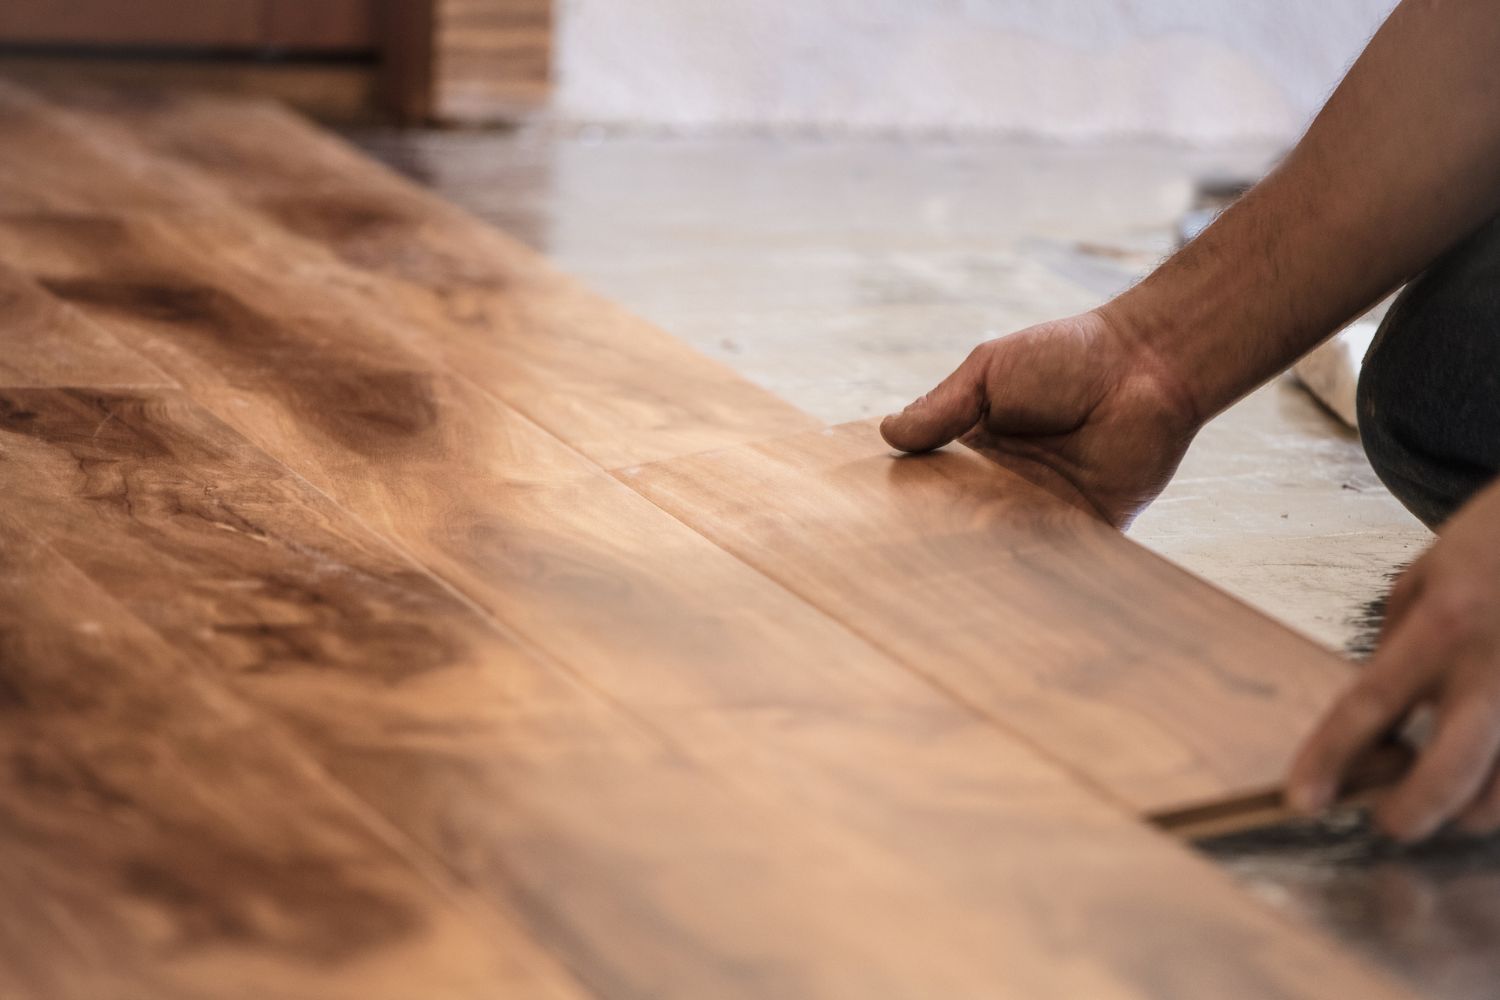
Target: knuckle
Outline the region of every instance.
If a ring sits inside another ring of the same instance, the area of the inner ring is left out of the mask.
[[[976,388],[982,388],[987,382],[994,359],[994,340],[979,345],[972,350],[958,370],[966,377],[967,382]]]
[[[1361,734],[1367,733],[1384,727],[1390,718],[1399,708],[1397,695],[1385,685],[1377,681],[1369,680],[1358,685],[1347,694],[1339,707],[1338,718],[1341,728]]]
[[[1450,773],[1436,779],[1427,781],[1411,791],[1409,807],[1412,813],[1420,817],[1442,816],[1451,811],[1453,794],[1452,786],[1460,779],[1461,775]]]
[[[1462,831],[1469,834],[1481,836],[1491,834],[1500,829],[1500,809],[1495,802],[1486,802],[1472,808],[1460,817],[1456,825]]]
[[[1410,842],[1420,839],[1432,830],[1441,818],[1431,804],[1423,801],[1425,797],[1417,789],[1403,788],[1390,796],[1376,811],[1373,818],[1377,828],[1388,837],[1401,842]]]
[[[1400,839],[1413,839],[1425,835],[1460,811],[1471,798],[1467,791],[1473,787],[1475,774],[1484,770],[1469,766],[1455,766],[1426,774],[1402,787],[1388,802],[1387,818],[1391,825],[1390,833]]]
[[[1449,582],[1430,595],[1425,603],[1433,624],[1448,637],[1461,638],[1472,634],[1484,617],[1486,603],[1482,594],[1474,587],[1465,584]]]
[[[1382,812],[1376,816],[1376,825],[1379,830],[1388,837],[1399,842],[1408,842],[1418,838],[1421,833],[1421,826],[1416,822],[1409,813]]]

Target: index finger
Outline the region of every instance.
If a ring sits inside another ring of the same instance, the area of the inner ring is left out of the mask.
[[[1442,660],[1452,643],[1452,636],[1414,608],[1387,638],[1353,686],[1333,705],[1300,750],[1288,776],[1288,801],[1298,812],[1315,813],[1330,804],[1353,760],[1388,732],[1430,687],[1434,673],[1433,664]]]

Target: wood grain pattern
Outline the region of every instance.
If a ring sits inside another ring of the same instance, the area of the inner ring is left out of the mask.
[[[947,689],[1147,815],[1277,787],[1297,740],[1351,678],[1351,666],[1132,543],[1116,532],[965,449],[895,460],[869,422],[625,471],[621,478],[681,519]]]
[[[126,8],[115,0],[8,0],[0,9],[0,41],[16,43],[57,43],[123,45],[251,47],[258,43],[261,33],[261,3],[244,0],[133,0]]]
[[[153,365],[71,309],[66,308],[19,273],[0,262],[0,316],[5,317],[0,329],[0,386],[44,386],[65,384],[79,386],[172,386],[172,380]]]
[[[303,737],[325,766],[465,881],[518,908],[573,972],[601,996],[841,996],[984,995],[996,987],[1034,997],[1321,996],[1330,982],[1362,996],[1398,995],[1311,935],[1292,934],[1207,867],[1092,799],[1021,746],[936,709],[884,719],[857,702],[829,710],[765,700],[739,710],[754,726],[679,700],[685,728],[727,765],[713,781],[664,743],[539,668],[509,641],[486,638],[486,626],[315,494],[191,405],[170,395],[31,389],[0,392],[0,433],[10,508],[182,650]],[[756,763],[789,747],[803,748],[801,769]],[[726,748],[726,732],[740,732],[741,749]]]
[[[379,29],[382,43],[380,72],[382,103],[387,113],[397,124],[420,125],[430,121],[433,104],[433,48],[435,0],[382,0],[379,11]]]
[[[275,101],[319,121],[338,123],[369,123],[380,119],[378,67],[361,62],[231,60],[165,60],[143,56],[113,56],[107,59],[21,52],[0,53],[0,80],[42,89],[87,85],[107,91],[138,94],[184,92]]]
[[[910,996],[914,995],[1135,996],[1322,996],[1327,985],[1364,996],[1396,995],[1317,936],[1291,930],[1244,898],[1216,871],[1087,794],[1014,740],[617,483],[506,404],[487,369],[461,372],[432,362],[434,329],[413,324],[397,298],[380,298],[330,255],[281,231],[246,235],[237,216],[212,204],[140,213],[99,166],[97,195],[0,218],[0,258],[23,250],[27,273],[150,357],[223,423],[175,394],[14,389],[3,435],[5,486],[18,512],[98,582],[247,699],[295,730],[324,766],[468,884],[517,908],[585,985],[607,996]],[[454,594],[352,519],[351,510],[459,589]],[[129,184],[175,173],[122,152]]]
[[[260,43],[267,46],[294,50],[323,52],[376,50],[378,41],[377,10],[383,0],[262,0]]]
[[[243,697],[282,720],[314,747],[324,765],[461,877],[500,903],[519,908],[573,971],[603,996],[898,996],[879,984],[952,980],[971,990],[1003,972],[991,957],[967,962],[949,946],[902,951],[916,917],[951,910],[924,881],[856,843],[819,837],[749,808],[686,765],[665,745],[543,666],[318,496],[186,401],[167,395],[28,389],[0,393],[0,421],[9,508]],[[848,912],[881,913],[846,931],[839,929]],[[884,941],[888,959],[865,953]]]
[[[135,144],[192,168],[279,229],[329,248],[348,266],[378,279],[409,313],[446,331],[427,345],[460,371],[476,371],[515,408],[607,469],[808,429],[817,421],[550,268],[536,254],[282,110],[266,105],[185,98],[140,103],[109,94],[76,95],[69,103],[86,136],[24,94],[0,90],[0,121],[76,145],[74,178],[88,176],[86,135],[110,136],[92,155],[101,170]],[[74,207],[104,204],[97,193],[76,192]],[[141,192],[142,206],[162,197],[159,185]],[[135,207],[129,199],[111,202],[111,208]]]
[[[9,213],[77,210],[101,203],[112,192],[127,205],[143,211],[165,210],[182,203],[183,195],[168,184],[152,183],[152,167],[144,157],[127,146],[120,149],[111,168],[106,157],[81,144],[75,130],[66,127],[67,119],[54,116],[51,106],[30,90],[7,80],[0,79],[0,126],[9,141],[0,144],[0,175],[5,182],[0,193],[0,210]],[[61,170],[58,165],[82,155],[84,170]],[[101,178],[108,177],[108,188],[101,191]]]
[[[225,692],[58,555],[14,523],[15,461],[0,459],[0,493],[6,497],[7,518],[0,518],[0,718],[0,885],[8,902],[0,926],[0,995],[17,1000],[129,998],[369,998],[529,996],[579,998],[569,979],[516,924],[454,904],[455,884],[430,877],[392,844],[386,829],[307,761],[276,728]],[[3,405],[8,424],[22,419],[12,394]]]
[[[131,46],[254,49],[265,46],[317,51],[374,49],[373,14],[378,0],[134,0],[126,6],[114,0],[9,0],[0,10],[0,43],[63,44],[78,46]]]
[[[474,123],[513,119],[544,105],[550,93],[552,54],[552,0],[438,0],[436,7],[435,66],[433,109],[439,120]]]
[[[430,357],[395,323],[370,318],[335,264],[309,257],[290,275],[274,273],[299,251],[268,236],[234,237],[221,218],[189,220],[191,226],[115,217],[34,216],[0,220],[0,252],[24,253],[46,287],[89,311],[157,361],[223,418],[401,544],[471,598],[632,703],[659,698],[694,677],[697,649],[670,641],[686,612],[675,595],[710,586],[721,600],[696,602],[724,658],[722,677],[754,677],[759,663],[800,661],[847,662],[861,655],[838,652],[847,639],[763,598],[731,570],[710,573],[718,554],[699,545],[689,570],[675,553],[652,551],[664,520],[530,429],[487,392],[503,393],[479,364],[469,368],[482,382],[424,375]],[[1253,712],[1231,738],[1221,740],[1214,724],[1157,695],[1161,672],[1122,670],[1121,689],[1054,691],[1068,713],[1031,726],[1052,732],[1054,751],[1143,812],[1170,811],[1213,798],[1258,792],[1276,782],[1289,739],[1282,718],[1307,719],[1344,670],[1306,678],[1283,678],[1284,691],[1262,678],[1236,684],[1203,682],[1177,661],[1171,669],[1207,691],[1206,709],[1229,714]],[[1096,673],[1155,654],[1158,637],[1141,634],[1121,648],[1111,632],[1139,626],[1105,621],[1081,636],[1085,648],[1054,650],[1056,625],[1029,634],[1040,656],[1063,656],[1061,670],[1094,661]],[[615,602],[537,587],[530,573],[565,545],[570,560],[601,580],[623,578],[631,584]],[[989,653],[980,622],[969,624],[968,647],[935,647],[947,670],[968,672],[957,690],[1007,724],[1013,720],[970,687],[986,683]],[[621,636],[648,654],[658,676],[642,685],[638,667],[615,654]],[[299,302],[280,324],[249,303]],[[999,674],[1005,698],[1040,697],[1017,680]],[[1192,580],[1168,571],[1177,599],[1196,595]],[[1258,637],[1264,622],[1233,604],[1230,611]],[[1228,633],[1218,658],[1237,665],[1237,633]],[[416,295],[382,303],[380,315],[392,319]],[[798,628],[768,629],[758,624],[790,615]],[[852,494],[843,507],[877,510],[869,498]],[[486,428],[505,428],[504,446],[472,447],[497,435]],[[928,669],[910,646],[895,649],[920,670]],[[1086,588],[1065,595],[1075,606],[1090,599]],[[857,511],[840,509],[837,516],[858,525]],[[828,692],[831,704],[854,692]],[[378,407],[401,409],[372,420]],[[938,496],[933,509],[953,507]],[[741,611],[726,618],[722,604]],[[353,289],[375,297],[382,289]]]

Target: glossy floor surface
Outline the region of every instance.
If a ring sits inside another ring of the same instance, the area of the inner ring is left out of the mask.
[[[0,993],[8,998],[405,997],[888,998],[1008,995],[1105,1000],[1410,996],[1400,981],[1305,922],[1284,920],[1152,820],[1161,812],[1275,790],[1290,751],[1275,726],[1303,729],[1353,674],[1353,665],[1212,589],[1082,512],[1057,485],[958,448],[912,459],[893,456],[866,420],[831,427],[557,271],[541,256],[277,107],[228,99],[76,88],[43,93],[0,84],[0,713],[1,878],[16,911],[0,924]]]
[[[1275,150],[1247,149],[1213,153],[1142,145],[1072,148],[1023,143],[928,143],[565,135],[535,131],[509,134],[364,132],[354,138],[375,154],[505,228],[637,311],[826,421],[868,417],[898,407],[945,374],[977,340],[1095,304],[1170,250],[1175,225],[1203,174],[1256,174]],[[1332,648],[1368,650],[1375,600],[1393,573],[1426,545],[1429,533],[1380,487],[1353,436],[1288,379],[1254,393],[1204,430],[1172,486],[1133,528],[1133,537]],[[1495,996],[1500,851],[1494,843],[1453,841],[1414,851],[1393,849],[1348,816],[1214,842],[1210,852],[1271,902],[1322,923],[1358,949],[1400,968],[1433,997],[1471,1000]]]
[[[1271,723],[1303,729],[1352,675],[1353,665],[1210,588],[1080,511],[1060,488],[957,448],[911,459],[893,456],[867,420],[830,427],[552,268],[544,258],[278,107],[227,99],[89,89],[39,92],[0,83],[0,547],[1,877],[17,911],[0,924],[0,993],[9,998],[420,997],[889,998],[1008,995],[1105,1000],[1410,996],[1398,980],[1309,925],[1283,919],[1151,820],[1162,811],[1275,789],[1290,751]]]

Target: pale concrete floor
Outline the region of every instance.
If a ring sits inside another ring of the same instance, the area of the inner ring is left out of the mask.
[[[1189,203],[1194,178],[1206,172],[1257,172],[1275,151],[1255,148],[1209,153],[1146,145],[1075,148],[1023,142],[931,143],[566,135],[541,130],[508,134],[364,132],[355,137],[363,146],[537,248],[587,283],[829,423],[877,415],[899,407],[943,377],[978,340],[1091,306],[1123,286],[1170,249],[1172,225]],[[1359,645],[1366,603],[1384,592],[1391,572],[1418,554],[1430,536],[1377,482],[1356,439],[1287,379],[1255,393],[1205,428],[1170,488],[1131,531],[1138,540],[1331,648]],[[1343,818],[1215,845],[1212,853],[1272,901],[1307,914],[1358,948],[1404,972],[1430,995],[1456,999],[1500,995],[1500,956],[1492,957],[1500,906],[1491,889],[1500,870],[1500,842],[1449,844],[1415,853],[1389,848]]]

